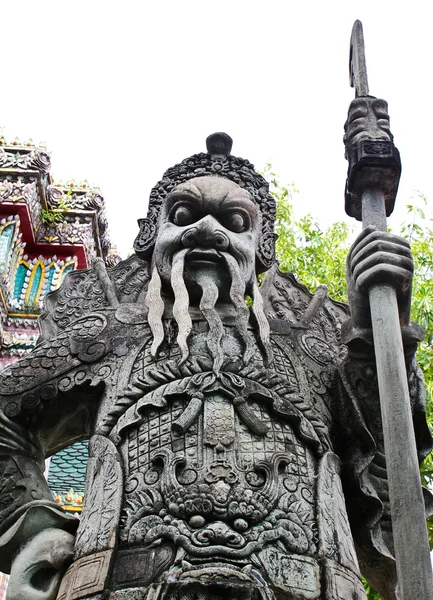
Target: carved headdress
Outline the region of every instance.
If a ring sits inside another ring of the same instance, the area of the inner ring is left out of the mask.
[[[259,243],[257,250],[256,269],[258,273],[268,270],[275,261],[274,234],[274,225],[276,209],[275,200],[269,191],[269,186],[264,177],[256,172],[253,165],[247,160],[231,155],[232,141],[231,137],[225,133],[214,133],[206,139],[207,153],[199,153],[185,159],[180,163],[170,168],[164,173],[163,177],[151,191],[147,217],[139,220],[140,231],[134,243],[134,250],[140,258],[148,259],[152,252],[156,237],[161,207],[166,197],[177,185],[196,177],[210,176],[223,177],[229,179],[248,191],[259,209],[261,218]]]

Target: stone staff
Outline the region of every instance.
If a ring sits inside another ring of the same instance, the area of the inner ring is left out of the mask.
[[[431,600],[433,596],[433,581],[426,526],[424,505],[418,465],[401,331],[409,325],[409,307],[399,311],[399,300],[393,284],[393,276],[398,277],[397,268],[391,265],[389,281],[376,281],[368,291],[376,361],[386,459],[393,533],[399,590],[402,600]],[[349,164],[348,176],[346,184],[346,213],[361,221],[366,232],[387,231],[386,218],[392,213],[400,176],[401,166],[398,150],[394,147],[385,101],[369,96],[362,25],[358,19],[353,26],[350,48],[350,82],[356,93],[356,99],[351,103],[345,136],[346,154]]]

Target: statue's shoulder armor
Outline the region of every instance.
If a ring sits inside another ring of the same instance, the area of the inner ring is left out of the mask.
[[[139,295],[146,287],[148,279],[148,264],[134,255],[110,269],[106,269],[101,261],[94,263],[91,268],[69,273],[59,289],[47,295],[44,312],[40,320],[41,334],[36,348],[21,360],[5,368],[0,374],[0,407],[10,416],[15,416],[23,410],[31,412],[40,401],[53,399],[59,391],[67,391],[76,385],[89,381],[95,386],[105,375],[105,370],[98,367],[99,361],[112,350],[113,341],[125,327],[125,321],[121,322],[116,317],[120,307],[135,303]]]
[[[265,314],[270,324],[271,330],[274,334],[289,335],[293,338],[303,340],[307,345],[322,339],[338,354],[344,350],[341,338],[341,325],[349,316],[349,305],[331,300],[325,285],[320,285],[313,295],[306,286],[298,282],[293,273],[283,272],[275,265],[266,275],[260,288],[263,300]]]
[[[53,381],[75,369],[80,365],[86,365],[96,362],[109,351],[107,331],[111,318],[110,314],[104,315],[104,311],[89,314],[76,320],[56,336],[37,345],[32,352],[15,363],[8,366],[0,372],[0,402],[2,397],[30,392],[25,396],[30,403],[37,390],[48,400],[55,392]]]
[[[44,310],[39,320],[41,334],[39,341],[52,339],[66,329],[79,318],[98,310],[123,303],[134,303],[147,286],[149,275],[148,263],[137,256],[132,254],[127,260],[122,261],[112,268],[106,268],[101,259],[97,259],[90,268],[69,272],[60,287],[46,296]]]

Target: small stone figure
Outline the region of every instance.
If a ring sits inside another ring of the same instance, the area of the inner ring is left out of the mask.
[[[70,273],[61,287],[47,298],[40,342],[32,354],[0,373],[0,569],[10,573],[9,600],[120,600],[293,599],[304,600],[365,599],[361,571],[387,600],[394,599],[396,582],[380,412],[366,289],[379,278],[391,279],[398,290],[409,384],[420,459],[430,451],[430,438],[425,421],[423,379],[413,357],[422,332],[408,318],[413,267],[409,244],[395,235],[368,230],[359,236],[348,256],[349,307],[330,300],[323,285],[313,295],[290,274],[279,272],[274,255],[275,202],[264,179],[249,162],[231,155],[231,138],[218,132],[207,139],[207,153],[197,154],[168,170],[151,194],[147,219],[142,218],[133,256],[109,269],[97,260],[91,269]],[[90,440],[84,509],[80,523],[56,507],[43,476],[43,458],[85,437]],[[263,282],[258,288],[258,275],[266,272]],[[349,118],[349,130],[357,120]]]

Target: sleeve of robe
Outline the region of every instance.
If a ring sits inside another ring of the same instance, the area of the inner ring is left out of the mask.
[[[46,296],[45,311],[39,322],[41,333],[38,344],[30,354],[0,372],[0,571],[9,572],[12,555],[20,545],[44,529],[50,527],[58,527],[74,533],[78,525],[78,519],[65,513],[55,502],[43,474],[45,457],[50,456],[78,440],[89,438],[93,431],[96,412],[105,385],[102,370],[92,369],[92,365],[101,365],[111,351],[112,338],[125,328],[124,322],[116,321],[111,305],[117,306],[117,298],[131,307],[145,287],[148,280],[148,267],[146,262],[133,255],[112,269],[106,269],[101,259],[96,259],[90,269],[69,272],[59,288]],[[132,332],[130,337],[133,341],[138,332]],[[113,323],[117,334],[113,334]]]
[[[55,338],[38,345],[29,355],[0,372],[0,570],[9,573],[12,555],[21,544],[47,527],[58,527],[74,533],[78,525],[78,520],[64,512],[55,502],[44,475],[45,458],[78,440],[87,438],[91,428],[93,406],[97,405],[97,393],[90,386],[72,389],[66,393],[59,391],[60,381],[74,380],[74,373],[78,368],[82,374],[90,367],[79,359],[79,350],[73,347],[74,341],[70,331],[66,331]]]
[[[73,533],[78,525],[78,520],[64,512],[53,500],[53,496],[44,477],[44,457],[37,437],[29,429],[8,418],[0,409],[0,570],[7,573],[10,571],[11,561],[13,554],[20,545],[44,529],[50,527],[58,527]]]
[[[349,350],[347,360],[340,370],[340,384],[338,408],[338,422],[336,426],[336,443],[343,465],[343,481],[347,508],[362,573],[386,600],[395,598],[396,576],[386,466],[377,377],[371,330],[352,330],[348,326],[342,333]],[[402,333],[411,405],[419,460],[420,464],[432,449],[432,439],[426,422],[425,387],[422,373],[415,359],[417,343],[423,336],[422,329],[412,322]],[[432,504],[430,491],[424,490],[427,518]]]

